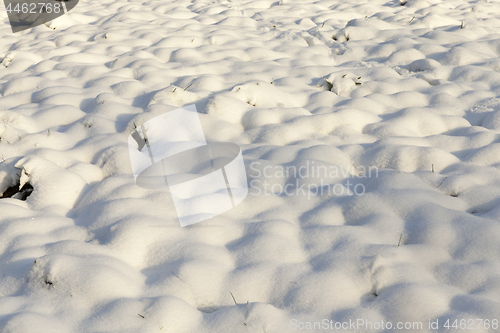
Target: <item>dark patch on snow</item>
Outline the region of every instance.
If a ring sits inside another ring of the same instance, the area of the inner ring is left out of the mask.
[[[53,282],[49,280],[49,277],[47,276],[45,276],[45,281],[44,281],[46,285],[53,286]]]
[[[24,201],[30,196],[33,191],[33,186],[29,183],[25,183],[20,189],[20,183],[18,180],[18,183],[10,187],[6,190],[4,191],[0,197],[0,199],[9,198],[18,199]]]

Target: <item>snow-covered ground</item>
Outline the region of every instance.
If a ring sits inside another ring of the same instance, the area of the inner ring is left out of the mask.
[[[499,332],[500,308],[500,0],[427,0],[389,1],[295,0],[82,0],[70,13],[49,23],[13,35],[4,8],[0,12],[4,24],[0,26],[0,191],[6,198],[0,199],[0,332],[9,332],[365,332]],[[147,190],[134,184],[126,139],[136,126],[158,115],[195,103],[208,142],[236,142],[243,152],[251,192],[236,208],[209,220],[181,228],[168,190]]]

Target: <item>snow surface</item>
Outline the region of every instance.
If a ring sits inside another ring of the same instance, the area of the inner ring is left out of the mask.
[[[500,0],[415,0],[401,1],[283,0],[113,0],[82,0],[69,14],[27,31],[12,34],[3,9],[0,44],[0,193],[15,185],[31,184],[35,188],[25,202],[15,198],[0,199],[0,332],[292,332],[300,331],[393,332],[499,332],[498,327],[481,325],[475,319],[500,320]],[[209,220],[181,229],[168,191],[142,189],[133,182],[126,139],[135,126],[169,110],[195,103],[208,141],[236,142],[242,149],[252,187],[249,196],[236,208]],[[423,329],[306,329],[325,319],[340,323],[359,320],[374,322],[423,322]],[[280,173],[285,167],[313,166],[345,171],[337,176],[287,177]],[[447,319],[467,320],[468,330],[443,327]],[[324,190],[336,184],[341,193],[318,193],[319,182]],[[295,188],[290,194],[278,191],[290,182]],[[353,194],[353,185],[366,189],[363,195]],[[439,321],[439,329],[429,329],[428,321]]]

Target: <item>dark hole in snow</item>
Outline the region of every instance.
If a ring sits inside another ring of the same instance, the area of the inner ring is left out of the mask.
[[[25,183],[20,189],[20,183],[18,182],[17,184],[10,187],[0,196],[0,199],[9,198],[19,199],[20,200],[25,201],[33,191],[33,186],[29,183]]]
[[[46,285],[52,287],[54,290],[55,288],[53,282],[49,280],[49,276],[47,275],[46,274],[45,279],[44,281]]]
[[[375,291],[371,291],[363,296],[362,299],[363,300],[367,302],[373,302],[378,297],[378,293]]]

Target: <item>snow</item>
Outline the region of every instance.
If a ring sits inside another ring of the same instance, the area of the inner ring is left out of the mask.
[[[500,308],[500,0],[411,0],[405,1],[275,0],[82,0],[69,13],[41,26],[13,34],[5,11],[0,11],[4,23],[0,28],[0,194],[0,318],[0,332],[330,332],[447,332],[464,330],[444,327],[462,319],[473,332],[499,332]],[[240,146],[248,175],[249,194],[237,207],[203,222],[181,228],[169,189],[147,189],[136,185],[130,159],[128,137],[136,127],[164,113],[195,104],[206,142],[231,142]],[[21,190],[27,183],[34,188],[25,201],[7,194],[11,188]],[[370,321],[375,327],[336,329],[334,324]],[[395,329],[397,323],[422,322],[422,328]],[[391,322],[394,329],[374,325]]]

